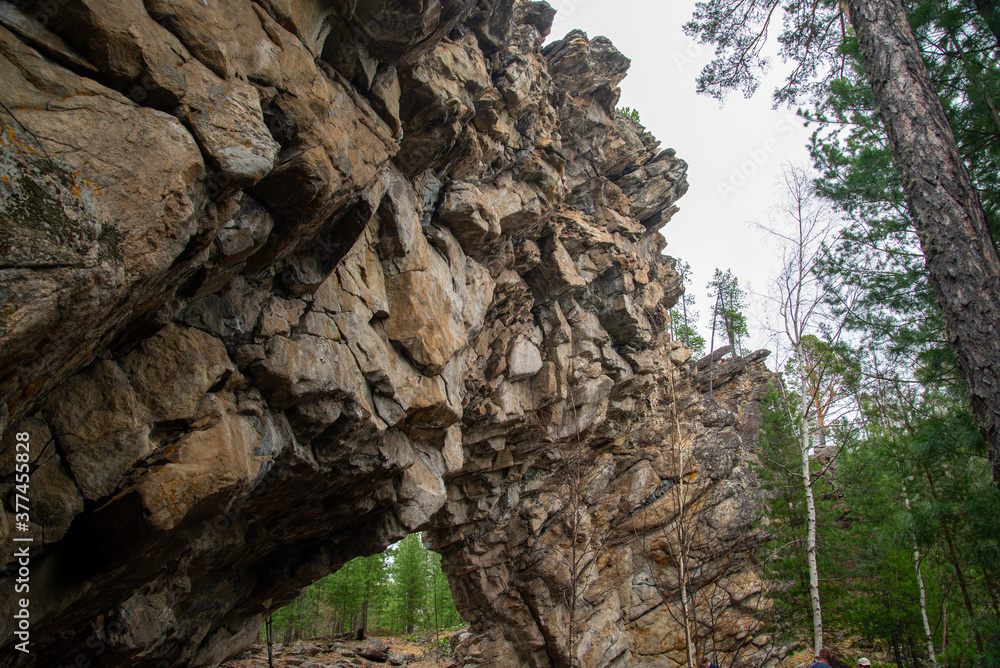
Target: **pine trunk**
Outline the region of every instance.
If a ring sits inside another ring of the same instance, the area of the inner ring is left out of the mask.
[[[961,593],[971,622],[975,619],[976,614],[965,576],[948,524],[943,524],[941,527],[947,548],[947,554],[954,568]],[[982,654],[984,650],[984,645],[978,625],[972,624],[973,633],[976,641],[978,653]],[[937,502],[938,498],[934,481],[929,472],[925,470],[925,474],[928,481],[928,485],[933,499]]]
[[[995,616],[1000,620],[1000,601],[998,601],[996,588],[994,583],[996,580],[987,569],[983,568],[983,580],[985,584]]]
[[[902,655],[899,644],[899,638],[898,631],[893,630],[891,634],[891,642],[896,666],[903,667]]]
[[[942,636],[941,651],[942,655],[947,655],[948,639],[948,625],[947,602],[947,598],[942,597],[941,609],[942,631]]]
[[[845,0],[849,17],[856,31],[876,103],[887,131],[896,164],[900,170],[909,208],[916,224],[930,280],[945,319],[948,336],[957,353],[961,373],[970,386],[972,408],[980,428],[989,445],[995,482],[1000,486],[1000,326],[1000,260],[981,205],[919,51],[901,0]]]

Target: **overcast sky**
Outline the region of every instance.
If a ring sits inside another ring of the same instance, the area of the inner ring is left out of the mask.
[[[633,62],[623,84],[620,105],[638,109],[642,123],[659,139],[663,148],[672,147],[689,163],[690,190],[679,202],[680,211],[662,231],[668,242],[666,253],[690,263],[693,273],[693,290],[707,336],[709,307],[705,286],[716,267],[732,269],[744,286],[748,281],[756,292],[766,292],[777,261],[763,234],[752,226],[749,221],[765,222],[777,195],[776,184],[783,162],[810,163],[806,145],[810,132],[789,108],[772,109],[771,93],[783,70],[779,61],[754,97],[747,101],[737,92],[722,105],[712,98],[695,93],[695,78],[713,54],[710,48],[694,43],[681,29],[693,13],[695,0],[548,0],[558,10],[550,39],[559,39],[572,29],[582,29],[591,37],[604,34]],[[751,324],[751,346],[764,346],[766,335]]]

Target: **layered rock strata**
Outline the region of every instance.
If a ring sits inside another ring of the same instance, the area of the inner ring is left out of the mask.
[[[568,439],[558,439],[546,418],[517,434],[514,450],[543,450],[501,486],[506,490],[484,521],[436,530],[431,534],[471,627],[455,638],[456,665],[507,666],[605,666],[639,668],[688,664],[684,628],[685,610],[697,654],[738,666],[774,665],[782,653],[764,624],[769,603],[755,554],[763,536],[753,525],[759,517],[752,453],[760,417],[755,402],[766,388],[770,374],[763,366],[764,350],[742,359],[722,358],[721,353],[697,362],[676,342],[660,342],[650,368],[635,374],[633,387],[615,387],[609,396],[607,420]]]
[[[704,565],[696,578],[721,651],[760,653],[768,639],[753,623],[760,596],[753,570],[752,400],[765,378],[760,360],[717,361],[701,370],[667,334],[668,311],[682,290],[659,233],[686,188],[686,164],[614,108],[629,61],[606,40],[576,32],[542,49],[554,12],[544,2],[451,0],[405,3],[332,0],[127,0],[23,1],[0,5],[0,417],[2,431],[2,609],[16,608],[14,537],[31,538],[31,653],[14,652],[16,619],[0,618],[0,665],[213,666],[252,642],[266,614],[351,558],[379,551],[407,533],[425,529],[444,559],[459,606],[472,625],[456,649],[462,664],[566,666],[572,653],[587,667],[680,661],[670,537],[678,499],[691,499],[681,518],[706,517],[711,536],[687,543]],[[15,435],[29,435],[30,510],[27,524],[17,517]],[[594,558],[566,562],[568,525]],[[570,580],[584,587],[567,599]]]

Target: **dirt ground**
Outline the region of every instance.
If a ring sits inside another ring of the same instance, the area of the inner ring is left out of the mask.
[[[273,646],[274,668],[357,668],[367,666],[406,666],[410,668],[446,668],[447,662],[433,642],[414,642],[392,637],[379,637],[360,641],[317,638],[299,641],[288,647]],[[221,668],[268,668],[267,648],[263,645],[254,645],[239,658],[222,664]]]

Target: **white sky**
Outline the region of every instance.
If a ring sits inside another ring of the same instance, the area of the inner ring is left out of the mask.
[[[784,69],[779,61],[774,62],[774,73],[763,81],[756,95],[748,101],[736,92],[721,107],[715,99],[695,93],[695,79],[712,55],[712,49],[693,42],[681,29],[693,13],[695,0],[548,0],[558,10],[549,40],[559,39],[572,29],[582,29],[591,37],[606,35],[632,62],[628,75],[622,83],[620,105],[638,109],[642,123],[661,141],[661,148],[673,147],[689,165],[690,190],[678,203],[681,210],[662,231],[668,242],[666,253],[690,263],[693,275],[692,288],[702,319],[702,333],[707,336],[709,306],[705,287],[716,267],[732,269],[745,289],[748,281],[755,292],[766,293],[777,265],[776,252],[769,251],[765,237],[749,221],[767,222],[768,212],[778,195],[776,184],[783,162],[811,164],[806,146],[810,132],[789,108],[772,110],[771,94]],[[754,317],[749,314],[750,346],[772,348]]]

